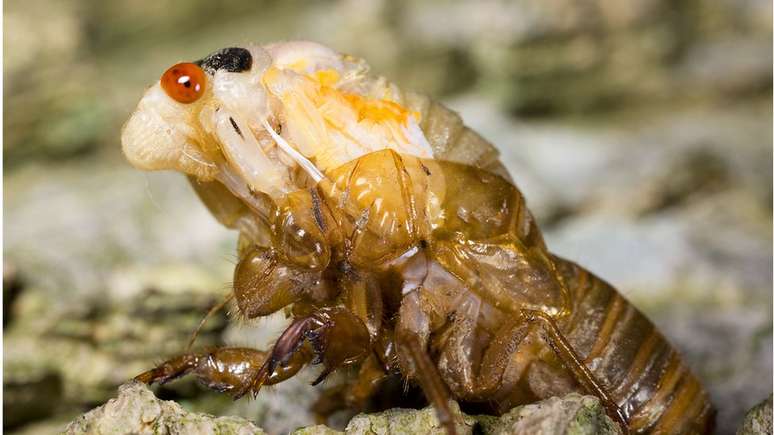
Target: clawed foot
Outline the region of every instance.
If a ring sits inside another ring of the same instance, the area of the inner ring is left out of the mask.
[[[364,323],[347,309],[338,307],[328,307],[319,310],[308,316],[297,319],[284,331],[274,346],[271,353],[259,370],[253,376],[250,383],[235,393],[238,398],[250,391],[256,396],[263,385],[275,384],[294,375],[306,364],[324,364],[324,370],[313,382],[316,386],[337,368],[362,361],[370,352],[370,337]]]

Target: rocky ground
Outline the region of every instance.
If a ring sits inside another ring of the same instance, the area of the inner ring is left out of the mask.
[[[237,417],[216,417],[205,414],[196,414],[185,410],[175,402],[158,400],[144,384],[130,383],[120,387],[118,397],[80,417],[68,425],[64,432],[68,435],[117,433],[126,434],[250,434],[261,435],[266,433],[251,421]],[[604,408],[595,397],[570,394],[562,398],[553,398],[534,404],[516,408],[498,418],[489,416],[468,416],[461,412],[456,402],[450,402],[459,435],[481,434],[486,435],[522,434],[541,435],[619,435],[623,432],[605,413]],[[387,434],[398,435],[421,434],[444,435],[445,431],[440,425],[432,408],[428,407],[420,410],[395,408],[378,414],[358,414],[340,431],[321,425],[311,426],[294,430],[291,435],[358,435]]]
[[[57,433],[78,415],[116,396],[117,387],[155,362],[182,349],[203,312],[226,294],[234,257],[235,236],[221,228],[200,205],[183,178],[173,174],[139,174],[123,162],[118,151],[119,128],[145,87],[173,62],[198,57],[224,45],[304,37],[368,58],[376,71],[445,101],[502,151],[503,159],[536,215],[552,250],[584,265],[611,282],[653,319],[684,355],[710,391],[718,410],[718,434],[733,434],[741,425],[745,411],[770,396],[772,381],[772,281],[771,3],[764,0],[689,0],[677,7],[665,0],[606,1],[472,2],[347,1],[262,3],[256,7],[230,0],[217,7],[203,0],[173,3],[117,1],[94,4],[72,0],[52,4],[39,0],[5,4],[6,54],[4,112],[4,430],[16,433]],[[161,399],[175,399],[187,412],[246,417],[270,433],[286,433],[314,422],[307,409],[317,394],[306,379],[294,379],[253,401],[233,402],[185,380],[155,391]],[[282,329],[284,319],[274,318],[244,325],[221,314],[210,320],[199,341],[200,346],[224,343],[265,347]]]

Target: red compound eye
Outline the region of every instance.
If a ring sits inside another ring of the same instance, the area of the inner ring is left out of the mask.
[[[160,82],[162,87],[168,96],[181,103],[188,104],[194,102],[199,99],[205,90],[206,78],[204,71],[198,65],[191,63],[178,63],[167,70],[162,76]]]

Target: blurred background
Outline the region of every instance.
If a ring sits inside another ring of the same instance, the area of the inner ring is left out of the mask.
[[[147,86],[174,62],[199,58],[223,46],[307,38],[368,59],[374,71],[444,101],[498,148],[556,253],[576,260],[611,282],[654,320],[685,356],[710,391],[719,412],[719,434],[733,434],[745,410],[769,396],[772,383],[772,7],[771,0],[609,0],[477,1],[337,0],[323,1],[9,0],[4,2],[4,176],[3,351],[4,430],[28,434],[57,432],[75,416],[115,395],[115,387],[159,360],[181,350],[202,314],[226,293],[234,261],[236,235],[220,227],[197,200],[181,175],[164,173],[144,174],[130,168],[120,156],[120,128]],[[264,394],[256,401],[233,402],[185,380],[159,390],[161,397],[176,399],[190,409],[247,416],[274,434],[314,422],[306,410],[317,391],[296,379]],[[275,319],[240,325],[221,314],[210,321],[198,344],[237,343],[258,347],[278,334]]]

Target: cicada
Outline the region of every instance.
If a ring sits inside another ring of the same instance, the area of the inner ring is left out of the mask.
[[[340,395],[327,397],[326,409],[362,406],[389,377],[419,386],[449,434],[457,431],[449,400],[497,414],[523,403],[575,391],[595,395],[625,430],[636,433],[702,433],[708,431],[714,414],[707,394],[675,350],[651,322],[610,285],[574,263],[549,252],[536,222],[491,144],[463,124],[458,115],[424,96],[402,90],[385,79],[370,74],[364,61],[311,42],[289,42],[270,45],[226,48],[197,61],[174,64],[144,95],[122,132],[123,153],[135,167],[147,170],[175,170],[186,174],[204,203],[222,224],[241,233],[231,295],[242,318],[259,318],[282,310],[293,319],[271,349],[221,348],[203,353],[189,352],[169,360],[136,377],[146,383],[164,383],[191,372],[208,387],[239,397],[292,377],[307,365],[321,366],[315,385],[337,370],[348,374]]]

